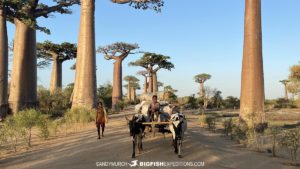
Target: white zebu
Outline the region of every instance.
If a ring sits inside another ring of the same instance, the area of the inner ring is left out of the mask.
[[[182,144],[184,137],[184,133],[186,132],[187,128],[187,121],[185,117],[176,107],[171,105],[167,102],[163,101],[160,101],[161,108],[160,112],[162,112],[165,116],[168,115],[169,117],[167,120],[166,117],[162,118],[158,118],[158,122],[164,122],[168,121],[172,123],[170,124],[169,125],[169,129],[172,134],[173,144],[175,150],[174,152],[179,155],[177,156],[181,159],[182,148]],[[139,114],[141,114],[146,117],[147,121],[149,121],[148,112],[149,105],[153,102],[151,101],[142,101],[141,103],[135,106],[135,111]]]

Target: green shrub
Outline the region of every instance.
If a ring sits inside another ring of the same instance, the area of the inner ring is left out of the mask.
[[[52,121],[50,121],[50,128],[53,132],[54,136],[57,136],[57,132],[58,132],[60,127],[62,126],[64,122],[64,118],[58,118],[60,119],[56,119]]]
[[[297,108],[297,106],[295,102],[296,101],[291,100],[287,100],[283,98],[278,99],[276,101],[275,108]]]
[[[233,128],[234,124],[233,123],[233,119],[231,118],[224,120],[223,124],[225,135],[227,136],[232,133]]]
[[[205,118],[205,122],[207,125],[209,130],[215,130],[216,117],[211,115],[207,115]]]
[[[40,131],[39,137],[43,138],[44,139],[50,138],[49,137],[50,133],[49,130],[49,126],[50,122],[48,118],[48,116],[42,115],[43,116],[39,116],[41,117],[39,118],[37,126],[39,127],[39,131]]]
[[[271,127],[273,128],[269,128],[266,130],[265,131],[266,134],[271,136],[272,142],[271,140],[272,146],[272,154],[274,158],[276,155],[276,147],[278,144],[279,135],[281,130],[279,129],[281,128],[275,127]]]
[[[297,152],[300,146],[300,128],[298,128],[289,130],[283,132],[283,136],[280,140],[279,143],[280,145],[288,150],[290,154],[291,159],[294,161],[296,161],[297,157]]]
[[[38,111],[34,109],[30,109],[22,111],[21,111],[17,113],[18,114],[14,116],[15,121],[19,127],[24,128],[26,131],[28,145],[29,147],[31,146],[32,128],[38,125],[40,119],[41,113]]]
[[[201,114],[198,119],[199,122],[201,127],[205,127],[204,126],[206,123],[206,115],[205,114]]]
[[[239,120],[237,125],[234,124],[232,130],[231,139],[234,139],[240,141],[240,140],[244,140],[248,137],[246,137],[247,130],[248,132],[248,127],[246,123],[247,122],[245,122],[241,120]]]
[[[90,122],[95,121],[95,114],[96,116],[95,110],[90,110],[83,108],[74,108],[69,110],[65,113],[64,120],[66,127],[67,128],[73,125],[75,125],[75,130],[77,129],[77,125],[79,124],[84,125]]]
[[[17,151],[17,147],[19,143],[20,142],[26,139],[26,132],[23,127],[18,126],[18,125],[13,117],[7,117],[4,122],[0,129],[1,134],[0,135],[1,146],[6,144],[10,145],[15,152]]]
[[[130,103],[131,102],[124,101],[120,101],[116,104],[115,109],[115,111],[118,112],[124,110]]]
[[[62,117],[64,112],[68,109],[69,109],[71,105],[70,103],[71,91],[71,87],[68,87],[63,90],[57,90],[52,93],[51,94],[49,90],[42,88],[41,87],[38,91],[38,95],[39,107],[40,111],[44,114],[46,114],[52,117]]]

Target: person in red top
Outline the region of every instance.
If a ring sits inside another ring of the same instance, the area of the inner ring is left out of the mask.
[[[105,109],[102,103],[100,101],[99,104],[97,108],[96,115],[96,124],[98,135],[98,139],[102,138],[100,136],[100,127],[102,127],[102,137],[104,137],[104,133],[105,125],[108,121],[107,114]]]

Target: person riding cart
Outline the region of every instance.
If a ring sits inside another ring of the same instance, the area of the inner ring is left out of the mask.
[[[160,108],[160,104],[157,100],[158,96],[157,98],[157,95],[153,95],[152,99],[152,103],[149,105],[148,112],[148,116],[150,119],[150,121],[156,121],[157,123],[160,113],[161,115]]]

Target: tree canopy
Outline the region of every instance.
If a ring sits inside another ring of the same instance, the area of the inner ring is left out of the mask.
[[[208,80],[211,79],[211,75],[210,74],[202,73],[204,74],[199,74],[194,77],[195,82],[198,83],[203,83]]]
[[[146,52],[142,57],[134,62],[130,62],[129,65],[130,66],[139,66],[144,68],[148,70],[150,69],[154,72],[156,72],[160,69],[166,69],[170,71],[175,67],[174,64],[169,61],[170,57],[168,56],[160,55],[162,54],[150,53]]]
[[[128,75],[130,76],[126,76],[125,75],[124,80],[129,83],[134,83],[139,82],[139,79],[135,78],[137,77],[132,76]]]
[[[128,4],[136,9],[141,9],[145,10],[148,9],[152,9],[158,12],[162,11],[161,10],[161,6],[162,8],[164,5],[164,1],[162,0],[111,0],[111,2],[121,4]]]
[[[133,44],[121,42],[115,42],[117,43],[113,43],[113,44],[101,47],[99,47],[97,51],[98,53],[102,53],[104,54],[104,58],[108,60],[113,59],[117,59],[117,57],[119,57],[123,60],[124,59],[130,54],[136,54],[132,52],[132,51],[139,48],[138,44]]]
[[[48,34],[50,34],[50,30],[45,27],[42,27],[38,25],[36,19],[40,17],[48,18],[48,17],[52,15],[50,14],[56,12],[62,14],[72,14],[71,9],[67,8],[75,4],[80,4],[80,0],[52,0],[54,4],[53,6],[50,6],[44,3],[40,2],[40,0],[1,0],[0,3],[0,8],[5,7],[6,11],[8,15],[8,20],[12,22],[13,22],[14,18],[16,18],[32,28],[35,29],[39,30]]]
[[[62,62],[76,58],[77,52],[77,45],[72,43],[66,42],[59,44],[52,43],[51,41],[46,41],[42,43],[37,43],[37,55],[39,59],[43,59],[42,60],[38,65],[40,66],[49,64],[49,62],[53,60],[54,55],[57,56],[58,61]]]

